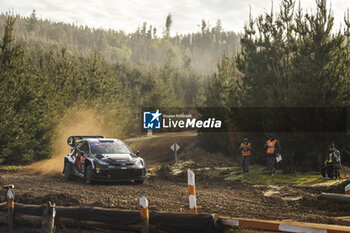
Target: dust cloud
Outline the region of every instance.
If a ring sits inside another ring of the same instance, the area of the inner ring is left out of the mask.
[[[67,144],[67,139],[69,136],[88,135],[100,135],[108,137],[113,135],[110,125],[107,125],[105,120],[101,118],[101,114],[98,114],[98,111],[93,109],[75,110],[68,110],[65,115],[58,124],[54,130],[54,135],[51,142],[52,150],[52,154],[51,159],[41,161],[33,163],[28,169],[25,173],[30,174],[51,175],[53,176],[62,174],[64,163],[64,157],[71,152],[71,148]]]

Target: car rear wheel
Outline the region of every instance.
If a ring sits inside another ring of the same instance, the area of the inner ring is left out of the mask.
[[[85,182],[88,184],[92,184],[93,169],[92,169],[91,165],[88,165],[86,169],[85,176]]]
[[[64,171],[64,179],[67,181],[71,180],[72,177],[71,170],[69,162],[65,162]]]

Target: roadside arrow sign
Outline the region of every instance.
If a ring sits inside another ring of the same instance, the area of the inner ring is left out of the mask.
[[[179,150],[180,148],[180,146],[176,143],[174,143],[171,147],[170,145],[171,150],[175,151],[175,152]]]

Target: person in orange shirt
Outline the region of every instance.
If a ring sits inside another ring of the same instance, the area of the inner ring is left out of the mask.
[[[240,152],[241,152],[242,162],[241,164],[243,172],[249,172],[249,168],[251,152],[251,144],[248,139],[249,138],[244,138],[242,143],[241,144],[239,148]]]
[[[271,135],[269,139],[265,144],[265,146],[267,157],[267,165],[269,169],[271,177],[275,175],[275,167],[276,157],[280,155],[281,148],[280,145],[279,141],[276,139],[274,135]]]

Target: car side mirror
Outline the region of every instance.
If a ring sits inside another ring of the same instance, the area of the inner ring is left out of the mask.
[[[72,136],[70,136],[67,141],[67,143],[71,148],[72,146],[72,148],[76,146],[76,141],[74,137]]]
[[[139,151],[136,151],[136,156],[139,156]]]

